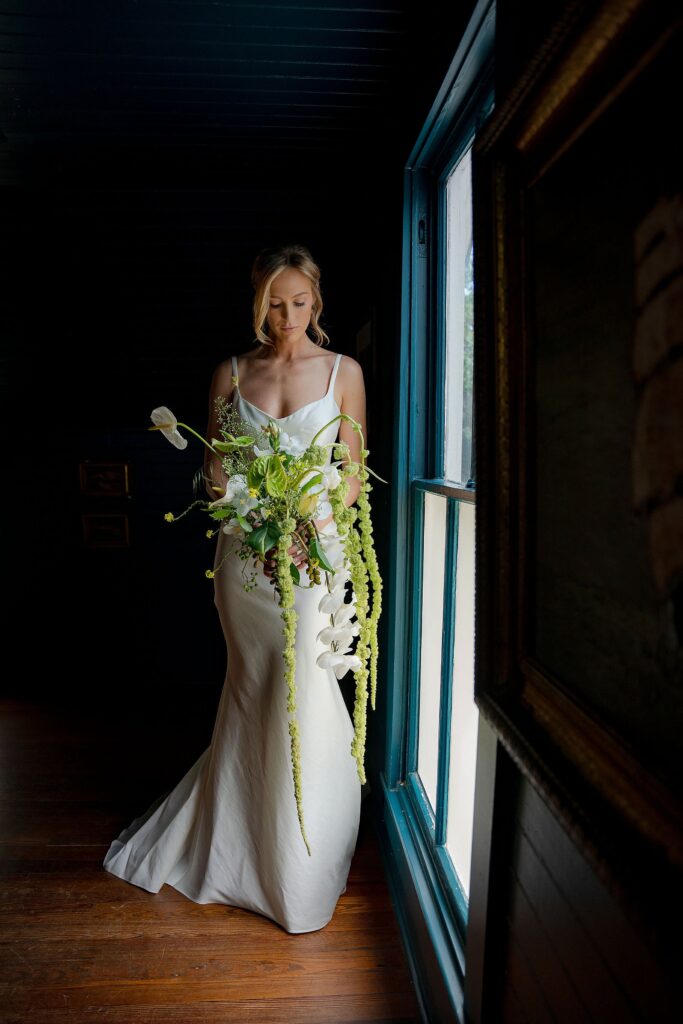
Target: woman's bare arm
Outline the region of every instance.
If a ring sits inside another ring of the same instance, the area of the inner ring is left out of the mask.
[[[340,362],[338,377],[342,390],[341,411],[359,422],[363,433],[364,447],[368,448],[366,416],[366,397],[363,373],[360,362],[345,354]],[[338,441],[347,443],[350,450],[350,461],[361,462],[361,440],[359,435],[347,421],[341,419]],[[348,507],[355,503],[360,490],[360,479],[356,476],[347,477],[349,489],[345,502]],[[321,529],[331,521],[334,516],[330,515],[324,519],[315,521],[317,528]]]
[[[224,396],[227,400],[231,400],[233,388],[231,377],[232,371],[230,360],[225,360],[215,368],[211,381],[209,391],[209,412],[206,439],[209,444],[215,439],[221,440],[218,432],[219,424],[217,412],[215,406],[215,399],[219,396]],[[228,479],[222,467],[220,459],[217,455],[213,455],[205,448],[204,473],[206,480],[206,491],[212,501],[220,497],[225,493]],[[212,485],[219,489],[213,491]]]

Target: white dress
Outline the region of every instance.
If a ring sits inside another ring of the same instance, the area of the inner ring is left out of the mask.
[[[163,795],[112,842],[103,863],[108,872],[156,894],[166,883],[198,904],[221,903],[244,908],[271,919],[293,934],[321,929],[330,921],[346,883],[358,836],[361,802],[361,785],[351,747],[354,729],[334,671],[317,666],[316,659],[327,648],[315,637],[331,620],[318,609],[325,583],[306,590],[295,586],[295,608],[298,615],[296,641],[296,710],[301,742],[301,777],[304,826],[311,851],[310,857],[300,830],[292,774],[281,611],[272,586],[260,563],[244,562],[232,550],[214,577],[214,598],[227,645],[227,670],[210,745],[173,789]],[[270,417],[235,391],[233,402],[242,419],[260,428],[273,418],[283,430],[306,443],[340,411],[334,398],[334,385],[341,355],[337,356],[326,396],[283,418]],[[340,543],[334,520],[320,532],[331,558]],[[219,531],[214,569],[237,538]],[[339,419],[319,437],[319,444],[337,440]],[[242,584],[254,568],[258,587],[246,593]],[[301,583],[308,583],[307,571],[301,566]]]

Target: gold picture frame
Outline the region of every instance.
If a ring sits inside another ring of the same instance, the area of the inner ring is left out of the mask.
[[[474,239],[477,325],[477,537],[478,561],[476,702],[512,758],[542,794],[608,886],[646,927],[650,914],[660,914],[683,864],[683,807],[676,774],[679,747],[661,706],[636,715],[637,685],[619,703],[616,664],[635,676],[646,662],[643,647],[654,627],[655,593],[662,602],[672,599],[649,578],[642,610],[627,589],[648,560],[646,513],[635,501],[639,383],[633,376],[635,333],[639,330],[637,297],[638,241],[676,179],[674,130],[664,131],[666,85],[682,63],[681,24],[671,4],[611,0],[602,4],[571,4],[510,94],[482,127],[473,146]],[[636,561],[617,615],[600,617],[600,599],[613,600],[625,553]],[[653,687],[663,703],[675,688],[653,670]],[[613,318],[603,320],[606,353],[592,342],[602,308]],[[605,248],[586,246],[586,239],[598,235],[605,218]],[[617,408],[622,419],[611,426],[599,412]],[[587,554],[576,538],[590,546],[593,536],[604,540]],[[646,878],[647,901],[632,898]],[[633,419],[634,434],[621,430],[627,415]],[[669,739],[657,745],[653,722]],[[628,125],[632,149],[624,156]],[[614,649],[603,649],[611,629]],[[566,305],[581,293],[585,304]],[[614,535],[604,529],[612,516]],[[628,223],[617,220],[625,208]]]

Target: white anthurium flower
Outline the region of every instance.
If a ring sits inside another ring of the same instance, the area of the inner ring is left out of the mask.
[[[178,422],[171,410],[163,406],[154,409],[151,414],[151,418],[156,427],[158,427],[163,435],[176,447],[182,450],[186,448],[188,444],[188,440],[181,435],[177,429]]]
[[[341,654],[330,651],[326,651],[317,657],[317,663],[321,668],[333,670],[338,681],[351,669],[355,670],[361,667],[361,660],[355,655]]]

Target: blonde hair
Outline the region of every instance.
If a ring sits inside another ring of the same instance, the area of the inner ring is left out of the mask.
[[[312,332],[314,336],[312,340],[321,347],[330,344],[330,338],[320,325],[320,318],[323,307],[322,297],[319,285],[321,274],[320,269],[305,246],[298,244],[285,244],[278,246],[264,249],[259,252],[254,261],[251,272],[251,280],[255,293],[253,303],[253,326],[255,333],[255,342],[275,347],[267,334],[267,317],[270,300],[270,292],[272,281],[285,268],[292,267],[304,274],[310,280],[313,297],[311,319],[307,332]]]

